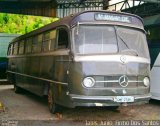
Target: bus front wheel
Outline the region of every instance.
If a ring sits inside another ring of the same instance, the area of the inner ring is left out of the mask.
[[[118,106],[108,106],[108,109],[112,110],[116,110],[120,107]]]
[[[53,93],[51,89],[49,89],[48,94],[48,104],[50,112],[54,114],[59,112],[59,105],[55,103],[54,96],[53,98]]]

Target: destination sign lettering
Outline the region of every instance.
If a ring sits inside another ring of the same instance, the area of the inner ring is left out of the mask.
[[[99,13],[95,14],[95,20],[104,20],[113,21],[122,22],[131,23],[131,18],[126,16],[120,15],[111,14],[105,13]]]

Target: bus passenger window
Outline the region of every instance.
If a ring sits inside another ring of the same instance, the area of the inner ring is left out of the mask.
[[[49,51],[50,49],[50,42],[51,44],[50,36],[49,32],[45,32],[47,33],[44,33],[43,46],[43,51]]]
[[[7,53],[7,55],[10,55],[11,49],[11,45],[9,45]]]
[[[64,49],[68,47],[68,34],[66,30],[64,29],[59,29],[58,38],[58,49]]]
[[[32,38],[28,38],[26,41],[26,44],[25,49],[26,53],[31,53],[32,45]]]
[[[15,44],[14,42],[13,53],[15,55],[16,55],[18,51],[18,42],[16,42]]]
[[[32,48],[32,52],[37,53],[35,52],[40,52],[41,51],[42,39],[42,35],[37,35],[39,36],[35,36],[33,39]]]
[[[19,49],[18,53],[21,54],[25,53],[24,52],[24,41],[23,39],[20,43],[19,41]]]
[[[43,35],[41,34],[37,36],[39,37],[37,38],[38,40],[37,39],[38,43],[37,45],[38,49],[38,50],[36,51],[41,52],[42,46],[42,41]]]
[[[32,51],[33,53],[37,52],[37,36],[35,36],[34,38],[33,36],[32,47]]]
[[[12,55],[12,52],[13,44],[10,44],[8,50],[8,55]]]
[[[11,44],[11,48],[10,55],[13,55],[13,44]]]
[[[55,48],[56,36],[56,30],[54,30],[50,32],[50,37],[51,41],[50,50],[54,50]]]

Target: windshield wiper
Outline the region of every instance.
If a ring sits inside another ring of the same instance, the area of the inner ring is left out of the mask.
[[[131,49],[129,47],[123,39],[119,34],[117,30],[117,28],[118,27],[114,26],[116,33],[117,37],[118,36],[128,49]]]
[[[118,27],[114,26],[116,33],[116,34],[125,45],[127,48],[127,49],[121,51],[124,52],[132,52],[136,54],[138,57],[138,52],[135,50],[134,49],[130,49],[128,45],[127,44],[119,34],[117,30],[117,28]]]

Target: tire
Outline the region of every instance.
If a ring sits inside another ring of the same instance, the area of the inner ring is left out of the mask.
[[[51,87],[48,92],[48,103],[49,111],[53,114],[60,112],[60,106],[59,105],[55,103],[53,92],[51,89]]]
[[[118,106],[109,106],[108,108],[111,110],[116,110],[120,107]]]
[[[17,93],[22,93],[22,89],[15,84],[14,85],[14,92]]]

